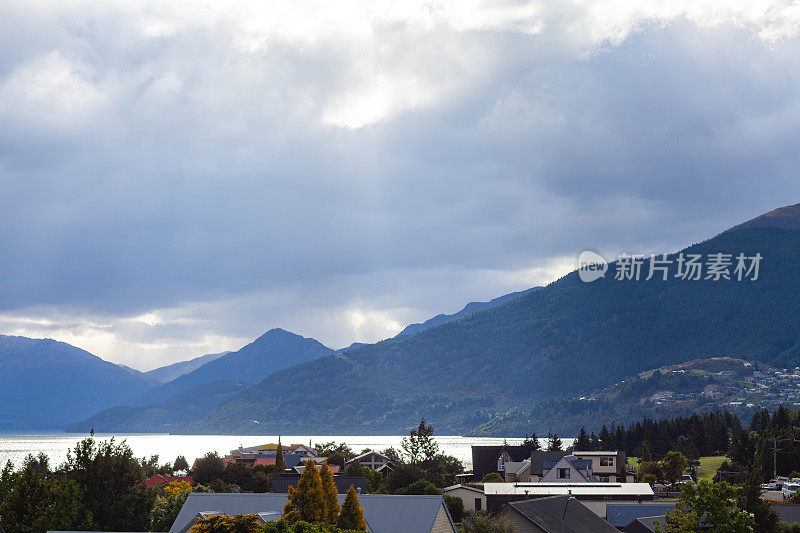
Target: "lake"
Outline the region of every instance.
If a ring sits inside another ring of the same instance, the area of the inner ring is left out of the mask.
[[[159,455],[161,462],[173,462],[178,455],[184,455],[191,466],[194,459],[214,450],[223,456],[236,448],[278,442],[276,435],[262,436],[135,434],[95,434],[96,440],[107,440],[113,437],[118,441],[125,440],[138,458]],[[19,432],[15,433],[0,433],[0,467],[9,459],[18,467],[28,453],[37,454],[42,451],[49,456],[51,467],[56,467],[66,459],[67,451],[87,435],[83,434]],[[332,441],[345,442],[357,453],[366,448],[381,450],[390,447],[399,448],[403,436],[298,436],[282,435],[281,444],[312,444]],[[522,444],[523,438],[497,438],[481,437],[435,436],[441,451],[463,461],[467,469],[471,469],[471,445],[499,445],[505,441],[511,445]],[[569,446],[574,439],[562,438],[564,446]],[[546,439],[538,439],[545,446]]]

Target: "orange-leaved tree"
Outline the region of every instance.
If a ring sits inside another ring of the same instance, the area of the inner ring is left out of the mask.
[[[334,477],[326,461],[321,465],[320,474],[325,506],[325,516],[324,523],[331,525],[336,524],[337,518],[339,514],[338,491],[334,481]]]
[[[337,524],[339,528],[344,529],[360,531],[366,531],[366,522],[364,518],[364,512],[360,504],[355,488],[351,485],[344,500],[338,520]]]
[[[309,460],[306,464],[303,473],[300,478],[297,489],[287,492],[288,501],[284,508],[283,518],[291,523],[301,520],[312,523],[325,521],[327,514],[324,493],[320,475],[313,460]]]
[[[192,533],[256,533],[262,528],[260,518],[255,514],[238,514],[233,516],[223,515],[218,515],[205,518],[198,518],[191,529]]]

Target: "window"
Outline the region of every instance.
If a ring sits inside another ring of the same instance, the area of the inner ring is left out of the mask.
[[[475,510],[479,511],[482,510],[482,499],[480,498],[475,498]]]
[[[614,460],[613,456],[608,458],[601,458],[600,461],[600,465],[601,467],[606,466],[614,466]]]
[[[557,475],[558,479],[569,479],[570,477],[570,469],[568,468],[559,468],[557,472]]]
[[[607,476],[600,476],[599,478],[601,482],[609,482],[609,477]]]
[[[501,455],[498,459],[497,466],[497,471],[499,472],[504,472],[505,454],[501,454]]]

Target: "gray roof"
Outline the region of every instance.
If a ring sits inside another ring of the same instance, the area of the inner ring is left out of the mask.
[[[368,530],[373,533],[430,533],[435,519],[442,508],[447,512],[442,496],[386,495],[360,495],[359,500],[363,508]],[[276,513],[275,519],[279,518],[287,499],[285,494],[266,493],[256,494],[226,493],[191,493],[185,502],[169,533],[182,533],[189,530],[197,516],[203,512],[212,512],[230,515],[243,514]],[[339,499],[341,505],[345,496],[340,494]]]
[[[621,530],[626,533],[653,533],[655,530],[655,526],[654,522],[657,520],[662,527],[666,525],[666,518],[663,514],[659,516],[637,518]]]
[[[552,496],[508,503],[508,506],[522,515],[543,531],[549,533],[583,533],[587,532],[600,533],[617,533],[617,529],[601,518],[576,499],[566,496]]]
[[[800,523],[800,504],[773,504],[769,507],[779,513],[782,522],[793,523]]]
[[[666,502],[662,503],[643,503],[609,504],[606,505],[606,519],[609,523],[618,528],[623,528],[638,518],[649,517],[660,515],[664,515],[675,508],[675,502]]]

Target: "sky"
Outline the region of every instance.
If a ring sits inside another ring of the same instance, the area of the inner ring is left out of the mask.
[[[576,267],[579,252],[591,248],[607,255],[674,251],[776,207],[800,202],[800,66],[800,6],[786,1],[671,0],[358,2],[6,0],[0,4],[0,333],[61,339],[109,360],[143,370],[204,354],[239,348],[275,326],[314,338],[333,348],[391,337],[407,325],[476,301],[550,282]]]

